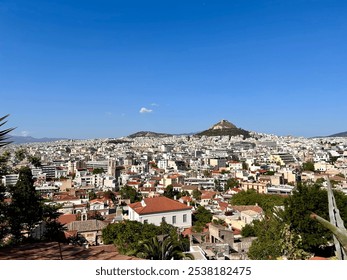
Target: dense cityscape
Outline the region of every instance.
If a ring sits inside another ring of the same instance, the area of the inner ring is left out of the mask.
[[[188,135],[164,135],[148,132],[143,132],[119,138],[80,140],[61,140],[53,142],[18,144],[10,143],[1,147],[2,207],[0,259],[184,259],[207,260],[285,259],[338,258],[332,234],[309,215],[315,213],[329,220],[327,188],[331,183],[343,221],[347,221],[347,183],[346,179],[347,163],[347,137],[325,137],[309,138],[289,136],[279,136],[241,130],[227,120],[222,120],[203,133]],[[23,212],[34,213],[32,207],[43,207],[41,216],[35,212],[34,217],[26,217]],[[35,193],[31,198],[38,201],[29,201],[24,191]],[[49,250],[58,250],[58,243],[60,251],[52,256],[46,255]],[[13,205],[23,207],[17,213]],[[22,246],[30,246],[25,250],[16,250]],[[11,212],[10,208],[17,216],[11,219]],[[49,208],[51,215],[45,215]],[[46,253],[41,255],[42,247]]]

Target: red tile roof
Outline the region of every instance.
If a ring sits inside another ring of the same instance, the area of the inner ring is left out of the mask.
[[[67,224],[69,223],[77,220],[77,215],[75,214],[65,214],[60,216],[59,216],[57,220],[58,220],[59,223],[63,224]]]
[[[239,212],[250,210],[254,211],[258,213],[262,213],[263,211],[263,210],[260,206],[254,205],[232,205],[231,208]]]
[[[143,200],[144,204],[141,203],[143,202],[138,202],[127,205],[137,213],[143,215],[148,214],[166,212],[177,211],[188,210],[193,208],[182,203],[168,198],[163,196],[159,196],[161,197],[146,198]]]

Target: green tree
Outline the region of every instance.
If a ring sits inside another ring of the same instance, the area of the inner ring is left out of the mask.
[[[192,193],[192,197],[196,200],[200,200],[201,199],[201,195],[202,195],[201,191],[197,190],[199,189],[194,189]]]
[[[38,157],[29,155],[28,158],[29,162],[37,168],[42,166],[41,159]]]
[[[89,191],[88,194],[88,198],[89,200],[93,200],[97,198],[97,196],[95,192],[93,191]]]
[[[171,185],[168,185],[165,189],[163,194],[166,198],[167,197],[171,199],[175,199],[173,198],[179,199],[181,196],[180,192],[176,190],[173,189],[175,188]]]
[[[104,193],[104,198],[111,200],[113,202],[117,201],[116,200],[115,194],[111,191],[109,190],[105,192]]]
[[[302,239],[302,243],[299,247],[305,251],[317,254],[320,250],[320,246],[327,246],[329,241],[332,240],[332,234],[310,218],[310,214],[314,212],[326,219],[328,219],[328,199],[326,190],[321,189],[319,185],[306,183],[308,184],[299,184],[297,188],[293,193],[293,195],[288,198],[285,203],[285,211],[284,220],[286,224],[290,225],[290,231],[300,235]]]
[[[189,250],[189,239],[177,233],[177,228],[164,222],[159,226],[151,224],[145,224],[135,221],[125,221],[121,223],[109,224],[102,232],[103,240],[105,244],[114,244],[121,253],[124,254],[137,256],[142,258],[155,259],[161,259],[162,255],[158,256],[149,249],[157,244],[151,244],[159,241],[159,239],[167,238],[170,242],[166,241],[168,244],[160,244],[164,246],[164,258],[168,258],[181,259],[181,257],[190,257],[183,254],[185,252]],[[147,244],[147,248],[145,248],[144,244]],[[159,246],[162,250],[163,247]],[[162,252],[157,252],[158,254]]]
[[[137,202],[142,200],[142,197],[140,193],[138,193],[136,189],[130,186],[127,185],[122,188],[121,189],[119,193],[120,193],[122,199],[130,199],[131,204],[132,203]]]
[[[9,159],[11,154],[7,151],[6,151],[1,155],[0,156],[0,176],[6,175],[10,173],[11,171],[11,169],[8,164]]]
[[[204,170],[203,175],[205,176],[203,177],[209,178],[213,175],[212,174],[211,170]]]
[[[96,174],[100,174],[104,173],[104,169],[102,168],[97,168],[93,169],[93,170],[92,174],[95,175]]]
[[[141,252],[138,252],[136,255],[142,258],[154,260],[179,260],[188,259],[193,260],[194,258],[192,254],[186,253],[182,251],[182,247],[180,246],[179,242],[168,235],[164,236],[155,236],[150,239],[144,240],[141,244]]]
[[[0,182],[0,246],[1,248],[3,238],[7,235],[8,231],[9,230],[7,221],[8,217],[7,210],[7,206],[5,202],[5,195],[6,189]]]
[[[248,255],[250,259],[257,260],[269,260],[276,259],[282,256],[281,239],[281,231],[283,227],[283,222],[282,222],[274,216],[272,215],[267,217],[261,221],[254,221],[254,228],[257,238],[257,239],[253,241],[249,249]]]
[[[6,146],[7,145],[11,143],[13,142],[8,140],[10,137],[8,135],[10,132],[14,130],[14,128],[7,128],[9,129],[0,130],[0,147]],[[0,118],[0,127],[6,124],[7,122],[6,118],[10,115],[8,114]]]
[[[239,186],[239,181],[235,178],[232,178],[228,179],[224,188],[224,191],[227,191],[228,190],[236,187]]]
[[[254,205],[258,204],[265,212],[269,213],[273,212],[274,207],[277,206],[283,206],[286,199],[285,197],[279,195],[267,194],[260,194],[255,191],[256,190],[250,189],[252,190],[243,191],[237,194],[236,194],[231,198],[230,203],[233,205]]]
[[[20,161],[19,162],[23,161],[26,157],[26,150],[24,149],[20,149],[15,151],[15,156],[16,160]]]
[[[193,213],[192,218],[194,230],[198,232],[201,232],[202,230],[206,225],[206,224],[211,222],[213,216],[211,212],[204,207],[203,206],[199,206],[195,212]]]
[[[253,225],[251,224],[247,224],[242,228],[241,233],[241,235],[244,237],[255,237],[256,235],[256,233]]]
[[[2,245],[2,241],[3,239],[7,234],[9,229],[8,224],[8,219],[7,206],[5,202],[5,197],[6,189],[2,184],[0,180],[0,246]],[[9,170],[7,163],[10,155],[9,152],[5,152],[0,157],[0,178],[2,178],[2,176],[7,174]],[[9,133],[15,128],[10,128],[8,129],[0,130],[0,148],[5,146],[11,143],[12,142],[7,140],[9,139],[8,133]],[[6,124],[7,122],[5,119],[10,115],[6,115],[0,118],[0,127]]]
[[[305,171],[315,171],[314,164],[312,161],[308,161],[304,163],[303,164],[302,169]]]
[[[43,208],[39,194],[37,193],[33,184],[32,174],[29,167],[22,167],[19,171],[19,177],[17,183],[9,188],[11,196],[11,203],[8,207],[9,223],[11,231],[16,241],[21,241],[23,236],[22,235],[23,232],[30,232],[38,222],[42,220],[43,214]]]
[[[249,169],[249,165],[245,162],[242,162],[242,169],[244,170],[248,170]]]

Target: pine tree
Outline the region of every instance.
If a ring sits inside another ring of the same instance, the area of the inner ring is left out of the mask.
[[[31,231],[38,222],[42,220],[43,214],[43,206],[39,195],[35,189],[31,171],[29,167],[22,167],[19,172],[19,177],[17,182],[15,186],[10,187],[11,199],[11,203],[9,206],[9,212],[8,210],[10,228],[15,240],[20,241],[23,237],[23,233],[27,233]]]

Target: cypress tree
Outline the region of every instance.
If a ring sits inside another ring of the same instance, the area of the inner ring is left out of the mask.
[[[41,198],[35,189],[31,171],[29,167],[22,167],[19,172],[19,177],[17,182],[14,186],[10,187],[11,199],[12,199],[11,203],[9,207],[9,220],[11,232],[16,240],[20,241],[23,237],[22,233],[30,232],[38,222],[42,220],[43,214],[43,206],[41,202]]]

